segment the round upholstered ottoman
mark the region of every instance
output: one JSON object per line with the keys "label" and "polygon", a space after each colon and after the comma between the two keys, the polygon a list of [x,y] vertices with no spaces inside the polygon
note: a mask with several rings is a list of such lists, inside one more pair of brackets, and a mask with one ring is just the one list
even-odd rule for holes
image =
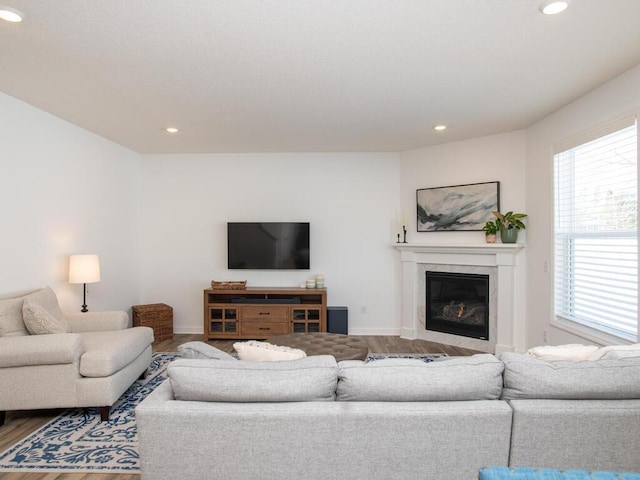
{"label": "round upholstered ottoman", "polygon": [[294,333],[273,337],[267,340],[269,343],[282,346],[286,346],[303,350],[308,356],[315,355],[331,355],[335,357],[336,361],[349,360],[365,360],[368,354],[368,348],[364,340],[359,339],[340,334],[324,333]]}

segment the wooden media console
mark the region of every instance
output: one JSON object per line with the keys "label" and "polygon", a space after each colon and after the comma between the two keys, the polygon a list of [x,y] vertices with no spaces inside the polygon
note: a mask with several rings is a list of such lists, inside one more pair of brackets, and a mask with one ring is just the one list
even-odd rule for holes
{"label": "wooden media console", "polygon": [[206,340],[213,339],[267,339],[273,336],[294,333],[326,332],[327,301],[325,289],[256,287],[243,289],[204,289],[204,336]]}

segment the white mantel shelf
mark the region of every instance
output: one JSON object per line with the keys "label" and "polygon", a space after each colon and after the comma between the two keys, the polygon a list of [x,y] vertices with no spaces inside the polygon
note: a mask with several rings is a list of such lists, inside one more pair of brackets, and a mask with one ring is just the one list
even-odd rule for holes
{"label": "white mantel shelf", "polygon": [[[402,321],[401,336],[410,339],[421,339],[460,346],[493,353],[501,353],[507,351],[523,351],[525,344],[525,336],[524,319],[520,310],[515,307],[524,303],[524,280],[522,273],[520,254],[524,248],[524,244],[449,244],[437,244],[396,243],[392,244],[400,253],[400,259],[402,266]],[[490,284],[495,287],[495,297],[493,311],[493,325],[490,318],[490,339],[486,341],[429,331],[425,329],[425,284],[423,276],[425,271],[429,266],[436,266],[439,271],[453,271],[471,273],[478,271],[490,273]]]}
{"label": "white mantel shelf", "polygon": [[504,244],[500,243],[488,244],[427,244],[405,243],[394,243],[393,246],[401,251],[436,253],[472,253],[494,255],[497,253],[516,253],[525,247],[523,244]]}

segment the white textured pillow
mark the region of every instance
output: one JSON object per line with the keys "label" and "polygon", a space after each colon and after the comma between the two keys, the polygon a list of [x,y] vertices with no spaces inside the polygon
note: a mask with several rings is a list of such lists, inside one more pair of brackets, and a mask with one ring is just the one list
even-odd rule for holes
{"label": "white textured pillow", "polygon": [[246,342],[237,342],[233,344],[234,348],[237,352],[240,359],[248,361],[279,361],[294,360],[306,357],[306,353],[302,350],[284,346],[279,346],[268,343],[251,340]]}
{"label": "white textured pillow", "polygon": [[28,332],[34,335],[62,333],[67,333],[69,330],[69,326],[66,320],[61,321],[48,312],[45,308],[29,299],[25,299],[22,309],[23,319]]}
{"label": "white textured pillow", "polygon": [[599,349],[590,356],[588,360],[604,360],[619,359],[631,357],[640,357],[640,344],[633,344],[631,345],[620,345],[603,347]]}
{"label": "white textured pillow", "polygon": [[575,361],[579,361],[588,360],[591,355],[598,350],[599,347],[576,344],[566,344],[568,345],[550,346],[541,346],[530,349],[526,352],[529,356],[543,360],[550,361],[558,360]]}

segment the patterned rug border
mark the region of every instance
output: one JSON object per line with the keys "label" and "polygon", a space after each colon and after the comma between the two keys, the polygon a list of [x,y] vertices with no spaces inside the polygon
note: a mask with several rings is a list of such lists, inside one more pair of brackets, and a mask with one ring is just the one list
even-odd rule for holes
{"label": "patterned rug border", "polygon": [[[153,356],[149,375],[143,380],[137,380],[122,396],[112,408],[109,422],[100,422],[98,408],[83,409],[79,408],[65,410],[37,430],[0,453],[0,476],[5,472],[68,473],[89,473],[140,474],[136,429],[134,408],[141,401],[166,379],[166,366],[181,355],[174,352],[155,352]],[[415,358],[428,362],[447,357],[446,354],[369,353],[366,361],[388,358]]]}
{"label": "patterned rug border", "polygon": [[441,358],[446,358],[449,356],[445,353],[429,354],[419,354],[397,353],[372,353],[370,352],[367,357],[366,361],[368,362],[373,360],[388,359],[396,358],[409,359],[418,359],[422,360],[427,363]]}

